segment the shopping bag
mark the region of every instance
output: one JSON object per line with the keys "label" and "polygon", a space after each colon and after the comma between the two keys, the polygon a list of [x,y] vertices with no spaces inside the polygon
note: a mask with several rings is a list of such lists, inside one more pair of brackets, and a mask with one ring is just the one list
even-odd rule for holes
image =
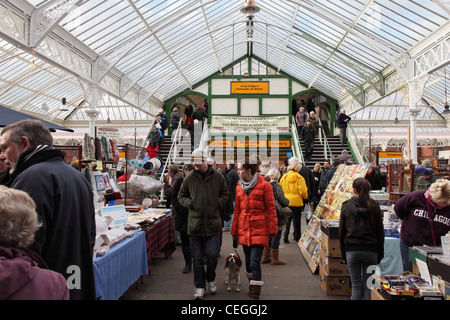
{"label": "shopping bag", "polygon": [[309,202],[307,202],[304,206],[303,214],[306,220],[307,218],[307,220],[311,219],[312,215],[312,210]]}

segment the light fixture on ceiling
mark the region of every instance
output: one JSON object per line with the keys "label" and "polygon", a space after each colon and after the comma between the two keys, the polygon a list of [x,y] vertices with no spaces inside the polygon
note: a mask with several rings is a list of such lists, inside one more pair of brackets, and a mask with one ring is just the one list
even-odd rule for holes
{"label": "light fixture on ceiling", "polygon": [[41,106],[41,109],[45,112],[47,112],[49,110],[49,106],[44,102]]}
{"label": "light fixture on ceiling", "polygon": [[399,109],[397,106],[396,111],[396,116],[394,120],[394,124],[399,124],[400,122],[398,118],[398,113]]}
{"label": "light fixture on ceiling", "polygon": [[68,107],[66,105],[66,98],[62,98],[62,103],[59,109],[61,111],[68,111]]}
{"label": "light fixture on ceiling", "polygon": [[446,70],[446,65],[445,68],[445,76],[444,80],[445,90],[444,88],[445,96],[445,100],[446,102],[444,106],[443,114],[448,114],[450,113],[449,106],[447,102],[447,92],[446,77],[447,79]]}
{"label": "light fixture on ceiling", "polygon": [[111,124],[112,123],[109,115],[109,109],[107,109],[107,117],[106,124]]}
{"label": "light fixture on ceiling", "polygon": [[254,14],[260,11],[260,9],[255,3],[253,0],[247,0],[245,6],[240,10],[241,12],[246,14],[248,18],[249,17],[253,17]]}
{"label": "light fixture on ceiling", "polygon": [[33,61],[30,61],[29,67],[32,68],[32,69],[36,67],[36,65],[35,60],[31,60]]}

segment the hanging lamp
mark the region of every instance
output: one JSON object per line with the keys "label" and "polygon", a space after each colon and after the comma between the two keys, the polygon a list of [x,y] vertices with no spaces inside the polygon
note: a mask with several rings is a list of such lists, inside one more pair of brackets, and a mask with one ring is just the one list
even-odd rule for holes
{"label": "hanging lamp", "polygon": [[446,65],[445,68],[445,76],[444,80],[445,90],[444,88],[445,94],[445,100],[446,102],[444,106],[443,114],[448,114],[450,113],[449,106],[447,102],[447,92],[446,77],[447,79],[446,72]]}

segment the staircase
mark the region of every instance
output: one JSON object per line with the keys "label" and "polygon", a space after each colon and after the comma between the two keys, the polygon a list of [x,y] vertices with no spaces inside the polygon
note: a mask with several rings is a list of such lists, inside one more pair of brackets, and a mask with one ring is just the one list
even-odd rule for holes
{"label": "staircase", "polygon": [[[327,147],[323,138],[323,144],[320,144],[319,138],[316,136],[314,143],[314,150],[312,156],[310,160],[305,159],[305,165],[311,169],[313,169],[315,164],[319,162],[322,166],[325,160],[324,155],[324,148],[328,148]],[[324,125],[324,129],[326,136],[326,138],[330,147],[333,158],[341,154],[342,150],[347,150],[350,154],[350,149],[346,144],[342,145],[340,142],[340,137],[331,135],[329,133],[328,127]],[[305,149],[304,142],[299,141],[302,152],[305,156]],[[328,159],[331,163],[333,159]]]}

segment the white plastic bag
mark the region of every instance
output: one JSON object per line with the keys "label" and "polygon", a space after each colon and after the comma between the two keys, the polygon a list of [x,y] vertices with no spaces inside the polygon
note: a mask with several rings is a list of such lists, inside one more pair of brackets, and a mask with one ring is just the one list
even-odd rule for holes
{"label": "white plastic bag", "polygon": [[312,213],[313,213],[309,202],[307,202],[304,206],[303,214],[306,220],[307,220],[311,219],[312,215]]}

